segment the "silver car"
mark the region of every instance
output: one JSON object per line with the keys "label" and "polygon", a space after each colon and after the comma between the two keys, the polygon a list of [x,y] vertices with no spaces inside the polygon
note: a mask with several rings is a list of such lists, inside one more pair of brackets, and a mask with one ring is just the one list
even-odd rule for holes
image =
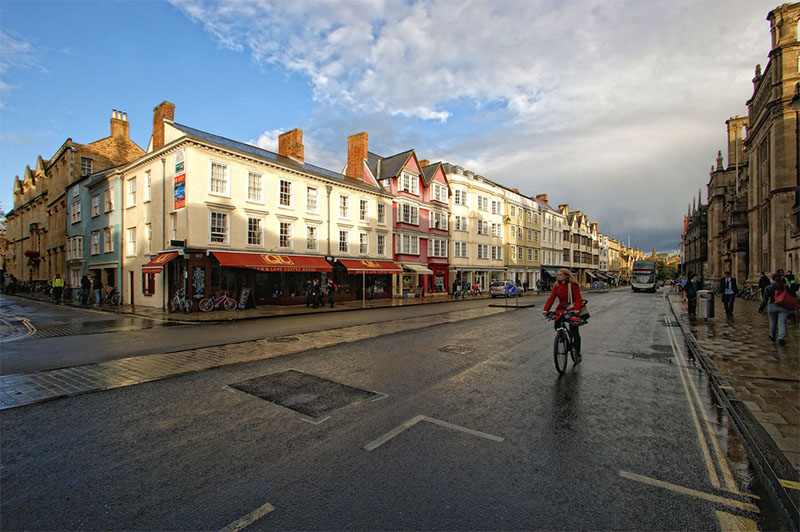
{"label": "silver car", "polygon": [[[523,290],[521,284],[510,281],[495,281],[490,284],[489,290],[491,297],[506,297],[507,294],[511,296],[521,297]],[[514,294],[507,293],[510,286],[514,286]]]}

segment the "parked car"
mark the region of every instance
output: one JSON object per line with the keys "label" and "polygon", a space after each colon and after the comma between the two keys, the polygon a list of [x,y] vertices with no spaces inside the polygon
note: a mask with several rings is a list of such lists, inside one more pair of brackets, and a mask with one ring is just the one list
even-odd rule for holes
{"label": "parked car", "polygon": [[498,297],[505,297],[508,291],[509,286],[513,285],[515,289],[513,296],[520,297],[523,295],[523,290],[521,284],[510,281],[495,281],[490,284],[489,290],[490,294],[493,298]]}

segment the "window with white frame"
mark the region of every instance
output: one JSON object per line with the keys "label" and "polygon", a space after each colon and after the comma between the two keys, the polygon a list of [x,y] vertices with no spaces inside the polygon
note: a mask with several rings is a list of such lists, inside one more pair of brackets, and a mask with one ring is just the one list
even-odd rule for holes
{"label": "window with white frame", "polygon": [[135,177],[127,180],[127,202],[126,207],[132,207],[136,205],[136,190],[137,186],[136,179]]}
{"label": "window with white frame", "polygon": [[343,195],[339,195],[339,217],[345,219],[349,219],[349,196]]}
{"label": "window with white frame", "polygon": [[432,193],[433,191],[433,200],[445,203],[449,202],[448,201],[448,194],[447,187],[438,183],[434,183]]}
{"label": "window with white frame", "polygon": [[527,215],[527,219],[528,223],[533,223],[533,212],[531,211],[526,211]]}
{"label": "window with white frame", "polygon": [[385,249],[386,251],[385,244],[385,235],[379,234],[381,235],[377,235],[377,252],[378,256],[382,256],[385,255]]}
{"label": "window with white frame", "polygon": [[288,222],[279,222],[279,247],[285,249],[290,249],[292,246],[292,224]]}
{"label": "window with white frame", "polygon": [[539,224],[539,214],[535,213],[534,212],[533,219],[533,223],[535,224]]}
{"label": "window with white frame", "polygon": [[113,241],[113,227],[105,227],[104,230],[104,245],[103,247],[104,253],[109,253],[113,252],[114,248]]}
{"label": "window with white frame", "polygon": [[247,200],[253,202],[260,203],[264,203],[263,188],[263,175],[260,173],[249,171],[248,174],[248,193]]}
{"label": "window with white frame", "polygon": [[99,231],[91,231],[90,248],[90,255],[96,255],[100,253],[100,235]]}
{"label": "window with white frame", "polygon": [[318,248],[318,227],[313,225],[307,226],[306,243],[306,250],[316,251]]}
{"label": "window with white frame", "polygon": [[212,161],[210,162],[210,177],[209,190],[210,194],[228,196],[229,194],[229,165]]}
{"label": "window with white frame", "polygon": [[359,254],[363,255],[367,255],[369,251],[369,240],[368,233],[360,232],[359,235]]}
{"label": "window with white frame", "polygon": [[91,205],[92,217],[97,217],[100,213],[100,198],[99,194],[91,197]]}
{"label": "window with white frame", "polygon": [[104,212],[108,212],[113,211],[114,205],[113,206],[114,197],[113,199],[114,188],[110,188],[103,192],[103,204]]}
{"label": "window with white frame", "polygon": [[126,251],[127,256],[136,256],[136,228],[134,227],[132,228],[128,228],[126,232],[126,240],[127,244]]}
{"label": "window with white frame", "polygon": [[510,216],[511,218],[515,218],[516,216],[516,207],[513,205],[511,205],[510,208]]}
{"label": "window with white frame", "polygon": [[518,219],[522,220],[523,218],[523,210],[522,208],[518,208],[518,214],[517,212]]}
{"label": "window with white frame", "polygon": [[279,180],[279,206],[284,207],[291,208],[293,205],[293,193],[292,195],[293,184],[291,181],[285,180]]}
{"label": "window with white frame", "polygon": [[463,241],[453,241],[454,249],[453,256],[459,258],[468,258],[468,243]]}
{"label": "window with white frame", "polygon": [[528,260],[531,261],[538,261],[539,259],[539,253],[538,249],[529,248],[528,251]]}
{"label": "window with white frame", "polygon": [[400,246],[399,253],[416,255],[419,254],[419,237],[415,235],[402,234],[404,235],[400,235]]}
{"label": "window with white frame", "polygon": [[339,233],[339,243],[338,248],[339,252],[344,253],[349,253],[349,235],[348,231],[340,230]]}
{"label": "window with white frame", "polygon": [[308,212],[317,213],[319,208],[318,199],[318,189],[314,187],[307,187],[306,204],[306,209]]}
{"label": "window with white frame", "polygon": [[143,202],[151,202],[151,174],[149,170],[145,172],[144,179],[144,195]]}
{"label": "window with white frame", "polygon": [[488,197],[478,195],[478,210],[487,211],[489,210],[488,203],[489,202]]}
{"label": "window with white frame", "polygon": [[440,212],[436,211],[431,211],[429,220],[430,228],[442,230],[448,230],[448,217],[447,213]]}
{"label": "window with white frame", "polygon": [[247,234],[247,244],[251,246],[263,247],[263,219],[259,217],[248,217]]}
{"label": "window with white frame", "polygon": [[83,259],[83,236],[75,236],[68,239],[67,254],[67,260],[79,260]]}
{"label": "window with white frame", "polygon": [[491,248],[492,256],[492,260],[502,260],[502,247],[500,246],[492,246]]}
{"label": "window with white frame", "polygon": [[534,230],[533,233],[533,241],[535,242],[539,242],[540,236],[540,231],[536,230]]}
{"label": "window with white frame", "polygon": [[456,189],[454,192],[454,204],[456,205],[467,206],[467,191]]}
{"label": "window with white frame", "polygon": [[76,223],[81,221],[81,205],[80,201],[76,201],[71,204],[70,213],[70,217],[71,223]]}
{"label": "window with white frame", "polygon": [[455,225],[454,230],[461,231],[469,231],[468,221],[467,217],[463,216],[455,216]]}
{"label": "window with white frame", "polygon": [[492,200],[491,205],[491,210],[492,214],[501,214],[501,209],[500,202],[496,201],[497,200]]}
{"label": "window with white frame", "polygon": [[176,213],[172,213],[168,216],[170,216],[171,238],[173,240],[177,239],[177,215]]}
{"label": "window with white frame", "polygon": [[533,230],[529,229],[527,231],[527,240],[530,241],[533,239]]}
{"label": "window with white frame", "polygon": [[145,225],[145,231],[146,251],[147,255],[152,253],[152,236],[153,234],[152,229],[152,225],[149,223]]}
{"label": "window with white frame", "polygon": [[418,207],[407,204],[400,204],[398,212],[399,217],[398,221],[409,224],[415,225],[419,225],[418,216]]}
{"label": "window with white frame", "polygon": [[517,249],[517,255],[519,259],[520,260],[524,260],[524,248],[521,246],[520,245]]}
{"label": "window with white frame", "polygon": [[501,235],[501,225],[496,223],[492,223],[491,226],[491,235],[495,237],[500,237]]}
{"label": "window with white frame", "polygon": [[228,232],[229,228],[228,217],[228,213],[216,211],[210,211],[210,243],[227,244],[228,242]]}
{"label": "window with white frame", "polygon": [[378,223],[382,225],[386,223],[386,205],[383,203],[378,203],[377,206],[377,213]]}
{"label": "window with white frame", "polygon": [[78,186],[76,186],[72,188],[72,197],[74,198],[79,196],[79,192],[80,190]]}
{"label": "window with white frame", "polygon": [[401,190],[408,192],[415,195],[418,195],[418,188],[419,178],[416,176],[412,176],[406,173],[403,173],[401,179]]}
{"label": "window with white frame", "polygon": [[449,244],[448,240],[442,239],[429,239],[429,256],[435,257],[446,258],[448,255],[448,248]]}
{"label": "window with white frame", "polygon": [[488,245],[486,244],[477,244],[477,258],[480,259],[488,259]]}
{"label": "window with white frame", "polygon": [[93,162],[91,158],[81,157],[81,176],[85,176],[92,173],[92,164]]}
{"label": "window with white frame", "polygon": [[360,199],[359,204],[359,221],[366,222],[368,218],[368,200],[364,199]]}
{"label": "window with white frame", "polygon": [[479,220],[477,222],[477,232],[478,234],[487,235],[489,234],[489,224],[487,221]]}
{"label": "window with white frame", "polygon": [[524,237],[523,229],[521,226],[517,228],[517,238],[519,239],[523,239]]}

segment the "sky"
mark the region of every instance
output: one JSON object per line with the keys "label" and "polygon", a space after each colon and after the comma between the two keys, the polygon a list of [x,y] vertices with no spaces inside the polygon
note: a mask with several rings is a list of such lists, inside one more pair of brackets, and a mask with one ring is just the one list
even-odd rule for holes
{"label": "sky", "polygon": [[756,64],[766,66],[770,49],[768,13],[782,3],[778,0],[351,0],[92,0],[0,0],[0,211],[13,208],[13,182],[40,156],[49,160],[67,138],[86,144],[109,136],[112,110],[126,111],[132,140],[146,150],[152,131],[153,108],[166,99],[176,105],[175,122],[277,152],[277,135],[295,128],[304,130],[305,161],[340,172],[347,161],[347,136],[365,130],[369,136],[369,151],[385,157],[414,148],[419,158],[456,164],[529,196],[546,193],[552,207],[564,203],[587,214],[602,233],[643,250],[673,251],[679,248],[684,214],[701,189],[704,203],[710,170],[720,149],[727,156],[725,120],[746,115]]}

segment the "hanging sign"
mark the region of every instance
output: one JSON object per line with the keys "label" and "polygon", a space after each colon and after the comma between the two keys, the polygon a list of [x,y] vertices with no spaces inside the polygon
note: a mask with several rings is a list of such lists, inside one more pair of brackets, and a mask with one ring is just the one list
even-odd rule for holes
{"label": "hanging sign", "polygon": [[176,154],[174,185],[174,209],[184,208],[185,204],[185,181],[184,158],[183,150],[179,150]]}

